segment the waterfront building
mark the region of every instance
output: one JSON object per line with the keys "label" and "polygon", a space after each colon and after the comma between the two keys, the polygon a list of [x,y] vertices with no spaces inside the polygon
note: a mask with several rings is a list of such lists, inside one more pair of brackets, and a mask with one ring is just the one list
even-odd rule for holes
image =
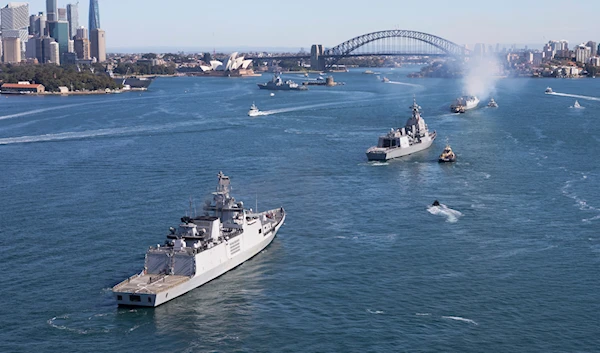
{"label": "waterfront building", "polygon": [[[4,8],[0,9],[0,29],[2,33],[1,37],[3,42],[8,40],[11,47],[16,42],[10,38],[19,38],[19,45],[21,45],[19,59],[25,53],[25,45],[29,38],[29,5],[26,3],[18,3],[8,3]],[[14,56],[10,58],[13,60]]]}
{"label": "waterfront building", "polygon": [[597,50],[596,54],[599,55],[600,55],[600,44],[598,44],[597,49]]}
{"label": "waterfront building", "polygon": [[50,48],[49,52],[50,56],[50,62],[57,64],[55,65],[60,65],[60,54],[59,45],[60,44],[55,41],[49,43]]}
{"label": "waterfront building", "polygon": [[92,30],[99,29],[101,28],[100,23],[99,9],[98,4],[98,0],[90,0],[89,13],[89,25],[90,35]]}
{"label": "waterfront building", "polygon": [[66,8],[58,8],[57,11],[58,17],[58,21],[67,21],[67,12]]}
{"label": "waterfront building", "polygon": [[20,38],[16,37],[9,37],[7,38],[3,38],[2,42],[3,50],[3,63],[21,63],[21,45]]}
{"label": "waterfront building", "polygon": [[57,0],[46,0],[46,13],[47,21],[50,22],[56,21],[58,20],[57,7]]}
{"label": "waterfront building", "polygon": [[72,39],[76,36],[77,32],[77,28],[79,27],[79,18],[78,3],[74,4],[68,4],[66,8],[67,12],[67,20],[69,24],[69,38]]}
{"label": "waterfront building", "polygon": [[35,36],[41,36],[45,35],[44,30],[45,32],[46,26],[46,17],[44,13],[40,12],[36,15],[31,15],[29,18],[29,34]]}
{"label": "waterfront building", "polygon": [[32,84],[26,81],[23,81],[18,83],[4,83],[0,88],[2,94],[29,94],[42,93],[45,91],[45,87],[41,84]]}
{"label": "waterfront building", "polygon": [[589,62],[591,66],[598,67],[600,66],[600,57],[596,56],[594,56],[590,58],[590,62]]}
{"label": "waterfront building", "polygon": [[55,39],[59,46],[60,55],[68,52],[68,43],[69,39],[68,22],[64,21],[57,21],[53,22],[47,22],[48,28],[48,32],[49,36]]}
{"label": "waterfront building", "polygon": [[591,48],[589,47],[584,44],[581,44],[576,47],[575,54],[576,62],[581,63],[586,63],[588,62],[590,57],[591,57]]}
{"label": "waterfront building", "polygon": [[101,29],[97,28],[97,29],[90,30],[90,35],[91,57],[96,58],[97,62],[102,62],[106,61],[106,46],[105,31]]}

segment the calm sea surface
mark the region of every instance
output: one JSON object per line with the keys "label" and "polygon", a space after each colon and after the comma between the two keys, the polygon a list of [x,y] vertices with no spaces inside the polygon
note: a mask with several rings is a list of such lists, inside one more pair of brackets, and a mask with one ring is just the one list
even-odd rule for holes
{"label": "calm sea surface", "polygon": [[[158,78],[148,92],[86,97],[0,97],[0,273],[0,352],[596,352],[600,350],[600,80],[501,79],[489,87],[500,108],[486,108],[486,96],[478,109],[461,115],[449,114],[448,105],[465,90],[460,80],[405,78],[419,67],[398,69],[373,69],[392,80],[388,85],[360,70],[333,75],[347,85],[333,88],[312,87],[307,92],[276,92],[273,98],[255,85],[271,77],[235,79],[199,78]],[[167,232],[189,208],[190,197],[200,206],[215,186],[218,171],[231,176],[235,197],[260,210],[284,206],[289,216],[272,244],[252,260],[208,284],[155,309],[119,309],[109,288],[142,269],[146,247],[164,242]],[[406,123],[415,94],[426,122],[439,136],[430,150],[387,163],[368,163],[364,151],[391,127]],[[436,161],[447,139],[458,154],[458,163],[443,166]],[[432,213],[427,208],[436,198],[456,212]],[[245,114],[253,102],[268,115],[250,118]],[[571,109],[576,98],[586,109]],[[288,74],[283,78],[301,81],[300,75]],[[543,94],[549,84],[558,95]]]}

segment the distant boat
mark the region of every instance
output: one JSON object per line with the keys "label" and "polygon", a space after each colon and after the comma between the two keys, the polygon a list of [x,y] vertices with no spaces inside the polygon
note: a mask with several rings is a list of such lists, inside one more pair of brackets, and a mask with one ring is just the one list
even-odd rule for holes
{"label": "distant boat", "polygon": [[487,106],[493,108],[497,108],[498,106],[498,105],[493,98],[491,98]]}
{"label": "distant boat", "polygon": [[253,117],[257,116],[261,113],[260,112],[256,105],[253,103],[251,106],[249,111],[248,112],[248,116]]}
{"label": "distant boat", "polygon": [[550,94],[554,92],[553,91],[551,87],[547,87],[545,91],[546,94]]}
{"label": "distant boat", "polygon": [[275,93],[270,93],[271,98],[272,97],[275,96]]}
{"label": "distant boat", "polygon": [[581,109],[585,108],[581,106],[577,100],[576,100],[573,106],[570,107],[572,108],[577,109]]}
{"label": "distant boat", "polygon": [[391,81],[386,77],[384,76],[382,80],[382,82],[387,83]]}

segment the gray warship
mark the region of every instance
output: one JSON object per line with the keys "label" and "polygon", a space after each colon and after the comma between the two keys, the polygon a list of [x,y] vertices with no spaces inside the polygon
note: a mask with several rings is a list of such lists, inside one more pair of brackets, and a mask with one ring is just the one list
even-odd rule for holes
{"label": "gray warship", "polygon": [[377,145],[370,148],[365,152],[369,161],[383,161],[408,155],[427,149],[431,146],[436,137],[436,131],[429,132],[427,125],[421,116],[420,111],[421,107],[417,105],[415,99],[411,107],[412,115],[407,121],[404,127],[390,130],[387,134],[380,136]]}
{"label": "gray warship", "polygon": [[112,288],[117,304],[121,306],[136,306],[155,307],[190,291],[220,276],[256,255],[269,245],[284,222],[286,214],[282,207],[261,212],[246,209],[243,204],[230,196],[230,179],[221,172],[218,175],[218,185],[216,191],[212,193],[213,200],[206,203],[203,215],[184,216],[178,228],[171,227],[164,245],[151,246],[146,252],[144,268],[141,272],[126,279]]}
{"label": "gray warship", "polygon": [[303,85],[299,85],[291,80],[283,81],[279,75],[275,74],[271,80],[271,81],[264,83],[257,84],[260,89],[275,90],[307,90],[308,88]]}

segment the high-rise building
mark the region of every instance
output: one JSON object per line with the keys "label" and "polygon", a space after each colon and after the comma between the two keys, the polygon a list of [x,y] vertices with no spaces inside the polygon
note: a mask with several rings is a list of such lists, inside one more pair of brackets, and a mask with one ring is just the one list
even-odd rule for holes
{"label": "high-rise building", "polygon": [[50,61],[55,64],[60,65],[60,54],[59,43],[55,42],[51,42],[49,43],[50,47]]}
{"label": "high-rise building", "polygon": [[71,39],[76,36],[77,29],[79,26],[79,18],[78,3],[74,4],[68,4],[66,8],[67,12],[67,20],[69,24],[69,28],[70,38]]}
{"label": "high-rise building", "polygon": [[588,41],[585,45],[591,49],[591,56],[595,56],[596,54],[597,43],[593,41]]}
{"label": "high-rise building", "polygon": [[77,27],[76,34],[76,38],[84,38],[88,39],[88,32],[86,28],[82,26],[78,28]]}
{"label": "high-rise building", "polygon": [[89,13],[89,25],[90,35],[92,30],[101,28],[100,23],[99,9],[98,4],[98,0],[90,0]]}
{"label": "high-rise building", "polygon": [[21,46],[19,59],[25,51],[25,45],[29,38],[29,5],[26,3],[10,3],[0,10],[0,29],[2,32],[2,41],[8,40],[10,48],[16,43],[9,38],[19,38],[18,44]]}
{"label": "high-rise building", "polygon": [[101,29],[95,29],[90,31],[91,53],[91,57],[96,58],[98,62],[102,62],[106,61],[106,48],[105,31]]}
{"label": "high-rise building", "polygon": [[59,8],[57,9],[58,17],[58,21],[67,21],[67,12],[66,8]]}
{"label": "high-rise building", "polygon": [[576,58],[576,62],[581,63],[588,63],[589,59],[591,56],[591,48],[586,46],[585,44],[581,44],[576,47],[575,54]]}
{"label": "high-rise building", "polygon": [[29,34],[31,35],[38,36],[42,36],[44,35],[44,31],[46,27],[46,17],[44,13],[40,12],[36,15],[31,15],[29,18],[30,23],[29,26]]}
{"label": "high-rise building", "polygon": [[84,27],[78,27],[74,42],[74,49],[78,59],[83,60],[91,60],[90,51],[90,42],[88,38],[87,29]]}
{"label": "high-rise building", "polygon": [[46,9],[47,21],[49,22],[56,21],[58,20],[57,7],[57,0],[46,0]]}
{"label": "high-rise building", "polygon": [[3,46],[3,63],[21,63],[21,47],[20,38],[16,37],[11,37],[9,38],[3,38],[2,44]]}
{"label": "high-rise building", "polygon": [[68,33],[68,22],[64,21],[57,21],[53,22],[47,22],[49,36],[55,39],[59,46],[59,52],[61,56],[63,53],[67,53],[68,51],[69,31]]}

